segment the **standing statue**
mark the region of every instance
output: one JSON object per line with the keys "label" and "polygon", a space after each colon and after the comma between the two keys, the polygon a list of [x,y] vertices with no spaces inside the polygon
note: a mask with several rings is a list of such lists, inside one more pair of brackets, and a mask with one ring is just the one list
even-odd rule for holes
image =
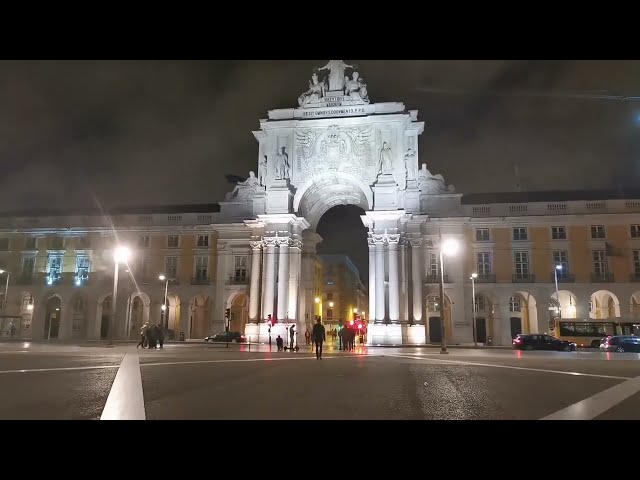
{"label": "standing statue", "polygon": [[254,194],[259,183],[253,171],[249,171],[249,178],[246,180],[238,183],[232,192],[228,193],[225,197],[226,200],[231,200],[235,199],[238,200],[246,198],[251,196]]}
{"label": "standing statue", "polygon": [[276,180],[283,180],[289,178],[289,168],[288,155],[285,150],[285,147],[281,147],[281,152],[276,154]]}
{"label": "standing statue", "polygon": [[260,186],[266,186],[267,170],[267,155],[264,155],[264,157],[259,163],[258,179]]}
{"label": "standing statue", "polygon": [[345,78],[345,95],[358,98],[368,103],[368,101],[366,85],[360,77],[358,72],[353,72],[351,81],[346,75]]}
{"label": "standing statue", "polygon": [[391,149],[387,146],[387,142],[383,142],[383,147],[380,153],[379,163],[378,168],[378,173],[382,173],[384,174],[388,173],[392,173],[393,169],[393,162]]}
{"label": "standing statue", "polygon": [[405,155],[404,159],[406,175],[406,180],[415,180],[417,176],[417,164],[415,154],[410,147],[407,151]]}
{"label": "standing statue", "polygon": [[349,65],[341,60],[331,60],[325,65],[317,70],[330,70],[329,77],[329,91],[339,91],[344,92],[345,68],[356,68],[355,66]]}
{"label": "standing statue", "polygon": [[305,92],[298,98],[299,106],[304,107],[308,104],[318,103],[324,95],[325,87],[326,87],[325,82],[319,82],[317,73],[313,73],[311,82],[309,80],[309,89]]}

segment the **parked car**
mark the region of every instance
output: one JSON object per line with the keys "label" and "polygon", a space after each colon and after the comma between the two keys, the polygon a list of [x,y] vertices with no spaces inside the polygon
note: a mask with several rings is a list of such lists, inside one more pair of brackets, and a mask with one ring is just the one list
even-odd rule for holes
{"label": "parked car", "polygon": [[246,336],[238,332],[222,332],[215,335],[205,337],[205,342],[229,342],[242,343],[246,342]]}
{"label": "parked car", "polygon": [[609,336],[602,339],[599,348],[604,351],[621,353],[628,352],[633,352],[640,353],[640,336],[628,335],[618,335],[616,336]]}
{"label": "parked car", "polygon": [[558,339],[552,336],[543,334],[518,334],[513,340],[512,344],[514,349],[525,350],[570,351],[576,351],[577,345],[574,343]]}

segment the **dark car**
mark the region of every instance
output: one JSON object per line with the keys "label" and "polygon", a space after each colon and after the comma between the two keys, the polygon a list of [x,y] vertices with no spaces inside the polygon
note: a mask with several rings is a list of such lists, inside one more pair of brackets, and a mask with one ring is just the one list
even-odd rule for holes
{"label": "dark car", "polygon": [[536,350],[559,351],[576,351],[576,344],[566,341],[560,340],[552,336],[544,334],[518,334],[513,340],[513,348],[521,350]]}
{"label": "dark car", "polygon": [[602,339],[599,348],[604,351],[621,353],[628,352],[633,352],[640,353],[640,336],[628,335],[619,335],[617,336],[610,336]]}
{"label": "dark car", "polygon": [[212,336],[208,336],[203,339],[207,342],[211,341],[212,342],[229,342],[242,343],[246,342],[246,337],[239,332],[223,332]]}

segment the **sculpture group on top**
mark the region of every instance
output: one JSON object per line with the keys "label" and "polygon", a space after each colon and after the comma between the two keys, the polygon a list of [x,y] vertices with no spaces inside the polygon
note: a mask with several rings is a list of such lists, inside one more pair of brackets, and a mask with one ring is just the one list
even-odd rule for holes
{"label": "sculpture group on top", "polygon": [[[348,64],[341,60],[331,60],[324,66],[319,68],[312,74],[312,78],[309,82],[309,89],[301,95],[298,99],[299,106],[303,108],[313,106],[319,106],[325,97],[347,96],[354,104],[369,103],[367,90],[367,86],[357,71],[353,71],[350,78],[344,74],[347,68],[355,70],[356,66]],[[328,70],[329,74],[320,81],[317,73],[324,70]]]}

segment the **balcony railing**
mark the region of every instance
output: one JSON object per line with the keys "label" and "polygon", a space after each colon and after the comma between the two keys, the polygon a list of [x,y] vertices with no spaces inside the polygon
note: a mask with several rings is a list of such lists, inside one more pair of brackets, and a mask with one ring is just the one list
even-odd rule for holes
{"label": "balcony railing", "polygon": [[[425,283],[428,284],[439,284],[440,280],[440,275],[427,275],[425,279]],[[446,273],[444,276],[444,283],[449,283],[448,275]]]}
{"label": "balcony railing", "polygon": [[475,280],[476,283],[494,283],[496,282],[496,278],[495,274],[478,274]]}
{"label": "balcony railing", "polygon": [[633,282],[640,282],[640,273],[632,273],[630,276],[630,281]]}
{"label": "balcony railing", "polygon": [[[575,283],[575,276],[571,274],[561,274],[563,275],[558,275],[557,278],[558,283]],[[555,282],[555,278],[556,278],[554,274],[551,274],[551,282]]]}
{"label": "balcony railing", "polygon": [[229,277],[229,279],[227,283],[229,285],[248,285],[249,281],[249,277],[244,277],[232,276],[234,277]]}
{"label": "balcony railing", "polygon": [[514,274],[516,275],[512,275],[512,283],[533,283],[535,280],[535,276],[531,274]]}
{"label": "balcony railing", "polygon": [[209,277],[199,276],[191,278],[191,284],[194,285],[208,285],[211,283]]}
{"label": "balcony railing", "polygon": [[592,273],[591,277],[591,281],[594,282],[614,282],[614,276],[613,274],[608,272],[603,272],[605,273]]}

